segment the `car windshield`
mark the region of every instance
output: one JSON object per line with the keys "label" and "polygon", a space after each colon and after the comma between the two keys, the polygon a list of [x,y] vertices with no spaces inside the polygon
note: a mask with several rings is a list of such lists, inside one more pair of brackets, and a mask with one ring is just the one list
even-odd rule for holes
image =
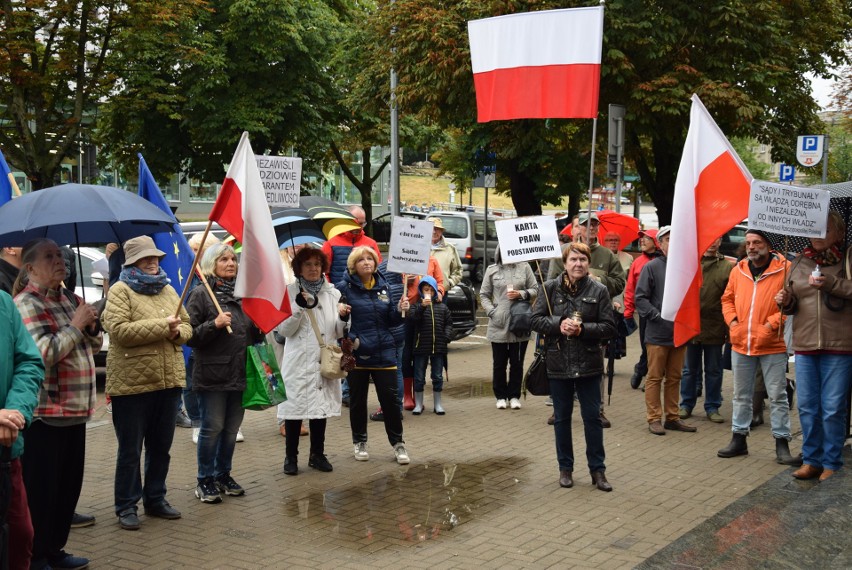
{"label": "car windshield", "polygon": [[468,225],[465,218],[452,216],[436,216],[441,218],[444,228],[444,237],[448,238],[459,239],[468,238]]}

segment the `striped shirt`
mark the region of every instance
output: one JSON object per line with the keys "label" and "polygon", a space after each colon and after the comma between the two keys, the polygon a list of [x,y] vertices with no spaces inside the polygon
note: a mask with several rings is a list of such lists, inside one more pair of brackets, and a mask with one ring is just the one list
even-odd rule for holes
{"label": "striped shirt", "polygon": [[34,417],[57,418],[89,417],[93,412],[96,396],[94,353],[100,350],[103,340],[103,335],[90,336],[70,324],[77,307],[83,300],[75,295],[73,302],[67,295],[74,295],[66,290],[48,289],[29,283],[14,299],[27,329],[34,339],[45,363],[45,378],[39,393],[38,405],[34,413]]}

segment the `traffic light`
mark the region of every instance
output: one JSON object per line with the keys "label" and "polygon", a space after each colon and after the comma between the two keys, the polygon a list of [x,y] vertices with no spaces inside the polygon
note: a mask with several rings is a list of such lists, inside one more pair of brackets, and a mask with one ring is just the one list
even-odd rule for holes
{"label": "traffic light", "polygon": [[609,177],[614,178],[618,178],[618,156],[615,154],[609,154],[607,162],[607,173]]}

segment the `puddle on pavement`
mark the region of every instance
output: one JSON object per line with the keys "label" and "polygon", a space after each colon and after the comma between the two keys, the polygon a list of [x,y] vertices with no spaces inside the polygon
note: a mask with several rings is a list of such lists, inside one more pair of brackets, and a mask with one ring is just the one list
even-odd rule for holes
{"label": "puddle on pavement", "polygon": [[303,520],[306,526],[322,525],[327,531],[360,545],[382,542],[392,542],[400,544],[415,544],[434,539],[458,526],[472,521],[508,505],[506,497],[511,496],[528,464],[528,459],[519,457],[501,457],[470,464],[423,464],[377,474],[369,481],[355,485],[285,498],[285,516]]}
{"label": "puddle on pavement", "polygon": [[493,386],[490,380],[487,382],[476,382],[468,384],[458,385],[452,385],[444,384],[443,393],[445,396],[455,398],[494,397]]}

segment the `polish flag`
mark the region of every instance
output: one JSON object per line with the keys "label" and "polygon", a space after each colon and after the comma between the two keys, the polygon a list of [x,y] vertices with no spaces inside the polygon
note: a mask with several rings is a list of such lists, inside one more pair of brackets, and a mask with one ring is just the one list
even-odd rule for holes
{"label": "polish flag", "polygon": [[240,263],[235,289],[235,296],[242,298],[242,311],[266,334],[291,314],[291,310],[281,266],[276,237],[255,157],[248,138],[248,132],[244,132],[229,167],[222,188],[210,214],[209,219],[217,222],[242,244]]}
{"label": "polish flag", "polygon": [[479,122],[529,118],[593,118],[597,116],[603,29],[603,6],[595,7],[528,12],[470,21],[468,27]]}
{"label": "polish flag", "polygon": [[750,187],[753,177],[697,96],[693,94],[689,128],[676,181],[673,202],[672,225],[661,314],[664,319],[674,321],[674,346],[682,346],[700,332],[700,308],[699,293],[702,281],[700,258],[712,242],[748,216]]}

